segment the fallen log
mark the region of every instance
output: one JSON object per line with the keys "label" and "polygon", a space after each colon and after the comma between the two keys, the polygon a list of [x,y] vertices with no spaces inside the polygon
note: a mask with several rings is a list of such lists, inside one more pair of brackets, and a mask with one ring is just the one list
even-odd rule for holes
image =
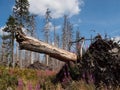
{"label": "fallen log", "polygon": [[49,56],[60,60],[61,61],[67,62],[70,61],[76,61],[77,59],[77,55],[68,51],[58,48],[52,45],[50,45],[40,40],[38,40],[32,37],[27,36],[21,31],[23,30],[20,30],[16,32],[16,39],[19,44],[20,51],[21,50],[27,50],[36,52],[41,53],[43,53],[49,55]]}

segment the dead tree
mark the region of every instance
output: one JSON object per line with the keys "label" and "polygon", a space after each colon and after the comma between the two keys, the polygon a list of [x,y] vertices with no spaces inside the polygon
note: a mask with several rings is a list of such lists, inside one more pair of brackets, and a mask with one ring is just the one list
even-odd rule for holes
{"label": "dead tree", "polygon": [[22,49],[36,52],[41,53],[47,54],[48,55],[54,58],[58,59],[62,61],[68,62],[69,61],[76,61],[77,59],[77,55],[73,53],[67,51],[56,47],[48,44],[44,42],[31,37],[26,36],[23,32],[20,32],[23,30],[18,30],[16,33],[16,39],[19,44],[20,49],[22,50]]}

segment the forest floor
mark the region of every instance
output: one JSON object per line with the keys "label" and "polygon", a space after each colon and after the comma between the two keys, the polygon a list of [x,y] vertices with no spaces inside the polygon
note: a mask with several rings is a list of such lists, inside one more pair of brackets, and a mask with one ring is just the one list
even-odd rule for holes
{"label": "forest floor", "polygon": [[[61,83],[53,83],[53,79],[54,80],[56,76],[56,72],[55,72],[48,70],[38,70],[28,69],[12,68],[4,67],[0,66],[0,90],[95,90],[95,86],[94,83],[87,84],[84,80],[74,81],[76,80],[68,80],[67,78]],[[103,86],[102,86],[97,90],[107,90],[107,87]],[[120,90],[120,88],[118,87],[115,89],[110,89],[113,90]]]}

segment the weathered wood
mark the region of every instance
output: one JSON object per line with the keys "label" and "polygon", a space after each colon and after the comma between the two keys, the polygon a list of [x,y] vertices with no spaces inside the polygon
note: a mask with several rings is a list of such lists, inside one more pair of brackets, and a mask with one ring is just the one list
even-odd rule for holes
{"label": "weathered wood", "polygon": [[76,61],[77,59],[77,55],[68,51],[64,50],[48,44],[44,42],[31,37],[26,36],[23,32],[19,31],[17,31],[16,34],[16,39],[19,44],[20,49],[22,50],[22,49],[36,52],[41,53],[47,54],[48,55],[52,57],[60,60],[63,61],[67,62],[68,61]]}

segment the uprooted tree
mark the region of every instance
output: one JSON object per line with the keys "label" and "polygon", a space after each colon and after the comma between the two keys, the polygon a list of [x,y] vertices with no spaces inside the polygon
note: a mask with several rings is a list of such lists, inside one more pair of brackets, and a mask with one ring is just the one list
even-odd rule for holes
{"label": "uprooted tree", "polygon": [[[56,75],[58,81],[63,81],[61,80],[66,77],[63,75],[67,75],[68,78],[69,76],[73,79],[78,79],[82,78],[85,79],[86,82],[91,83],[92,80],[96,85],[98,85],[102,83],[108,86],[110,85],[119,86],[120,84],[120,46],[116,43],[110,40],[106,39],[102,39],[101,37],[97,37],[93,43],[90,46],[84,55],[83,54],[82,60],[80,60],[76,65],[75,63],[78,59],[76,54],[72,53],[67,51],[48,44],[41,41],[27,36],[20,30],[16,32],[16,39],[19,44],[20,49],[23,49],[33,51],[35,52],[47,54],[52,57],[60,60],[66,62],[74,62],[74,64],[70,65],[71,64],[64,66],[65,68],[61,69],[57,76]],[[71,66],[76,68],[75,69],[71,68]],[[67,70],[66,66],[67,67],[69,68]]]}
{"label": "uprooted tree", "polygon": [[77,59],[77,55],[73,53],[67,51],[56,47],[48,44],[42,41],[35,39],[31,37],[26,36],[21,30],[20,30],[16,32],[16,37],[17,41],[19,44],[20,49],[22,50],[23,49],[33,51],[35,52],[47,54],[52,57],[60,60],[65,62],[70,61],[76,61]]}
{"label": "uprooted tree", "polygon": [[102,85],[106,84],[107,86],[111,86],[111,85],[115,86],[120,85],[120,46],[116,43],[111,40],[103,39],[99,39],[97,40],[93,43],[92,43],[87,51],[83,57],[81,62],[82,68],[81,66],[81,71],[83,75],[83,79],[84,77],[86,81],[94,80],[94,83],[97,85],[104,84]]}

